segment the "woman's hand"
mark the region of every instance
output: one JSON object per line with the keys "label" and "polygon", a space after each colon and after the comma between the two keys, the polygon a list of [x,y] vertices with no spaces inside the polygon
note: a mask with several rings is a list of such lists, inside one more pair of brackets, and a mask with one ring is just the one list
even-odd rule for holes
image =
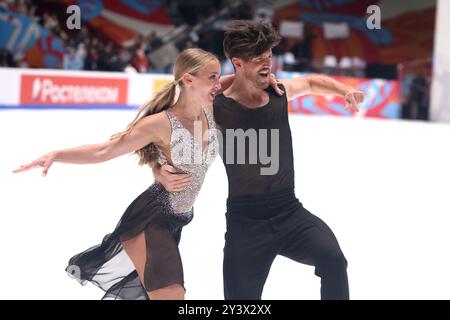
{"label": "woman's hand", "polygon": [[43,167],[44,169],[42,173],[43,176],[45,177],[51,165],[52,165],[56,158],[56,152],[51,152],[37,159],[30,163],[25,165],[22,165],[17,169],[12,172],[15,173],[23,172],[36,167]]}
{"label": "woman's hand", "polygon": [[278,95],[282,96],[284,93],[284,91],[283,90],[279,88],[278,84],[281,84],[281,82],[276,79],[275,74],[271,73],[270,76],[270,84],[275,90]]}
{"label": "woman's hand", "polygon": [[229,74],[231,75],[227,75],[220,77],[219,81],[220,85],[220,87],[219,91],[222,92],[229,88],[232,84],[235,78],[235,75],[233,74]]}

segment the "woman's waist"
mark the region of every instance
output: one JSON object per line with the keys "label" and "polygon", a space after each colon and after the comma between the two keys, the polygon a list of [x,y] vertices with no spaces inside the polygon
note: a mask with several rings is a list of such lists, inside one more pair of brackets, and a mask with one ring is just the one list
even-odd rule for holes
{"label": "woman's waist", "polygon": [[168,192],[168,194],[171,204],[175,204],[179,206],[183,206],[185,208],[192,207],[199,193],[201,186],[198,186],[194,184],[190,184],[192,185],[187,186],[184,190],[176,192]]}
{"label": "woman's waist", "polygon": [[201,188],[201,183],[196,183],[194,178],[193,182],[187,186],[184,190],[175,192],[170,192],[166,190],[162,184],[156,181],[148,188],[154,191],[158,193],[157,199],[163,204],[176,214],[186,214],[190,212],[198,195]]}

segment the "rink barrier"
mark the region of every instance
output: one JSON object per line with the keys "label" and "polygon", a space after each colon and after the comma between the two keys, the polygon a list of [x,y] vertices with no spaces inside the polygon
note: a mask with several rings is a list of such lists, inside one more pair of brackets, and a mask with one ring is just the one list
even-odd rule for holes
{"label": "rink barrier", "polygon": [[[172,80],[172,76],[168,74],[149,74],[106,72],[76,71],[37,69],[0,68],[0,109],[115,109],[119,110],[133,109],[149,100],[155,92]],[[395,119],[400,117],[400,86],[398,81],[347,77],[333,77],[339,81],[365,92],[366,96],[364,103],[360,105],[360,112],[356,114],[344,110],[344,101],[342,97],[306,95],[289,102],[289,112],[294,113],[324,115],[370,117]],[[305,74],[289,72],[279,72],[276,76],[280,79],[291,79],[295,77],[304,77]]]}

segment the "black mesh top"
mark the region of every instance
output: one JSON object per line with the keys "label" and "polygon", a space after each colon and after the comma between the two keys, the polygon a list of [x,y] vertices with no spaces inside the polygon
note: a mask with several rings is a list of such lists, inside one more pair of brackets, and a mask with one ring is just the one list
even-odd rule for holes
{"label": "black mesh top", "polygon": [[[279,96],[271,86],[266,89],[270,98],[268,104],[258,108],[248,108],[231,98],[225,97],[222,93],[214,99],[214,115],[218,128],[222,134],[219,140],[222,159],[225,165],[229,184],[229,198],[270,193],[288,189],[294,189],[294,175],[292,141],[290,128],[288,120],[288,106],[286,94]],[[242,144],[236,136],[245,131],[245,138],[241,138]],[[245,145],[245,152],[239,147]],[[286,89],[280,85],[284,91]],[[240,148],[241,152],[236,151]]]}

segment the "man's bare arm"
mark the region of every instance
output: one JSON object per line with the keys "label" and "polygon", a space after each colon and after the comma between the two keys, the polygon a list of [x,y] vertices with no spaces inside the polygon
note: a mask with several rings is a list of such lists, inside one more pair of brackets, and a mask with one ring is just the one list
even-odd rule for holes
{"label": "man's bare arm", "polygon": [[279,80],[285,86],[288,100],[292,100],[304,95],[310,94],[323,95],[335,95],[343,97],[346,101],[346,109],[350,107],[358,111],[357,105],[364,101],[364,94],[363,92],[352,87],[339,82],[329,77],[321,75],[310,75],[303,77],[298,77],[293,79]]}

